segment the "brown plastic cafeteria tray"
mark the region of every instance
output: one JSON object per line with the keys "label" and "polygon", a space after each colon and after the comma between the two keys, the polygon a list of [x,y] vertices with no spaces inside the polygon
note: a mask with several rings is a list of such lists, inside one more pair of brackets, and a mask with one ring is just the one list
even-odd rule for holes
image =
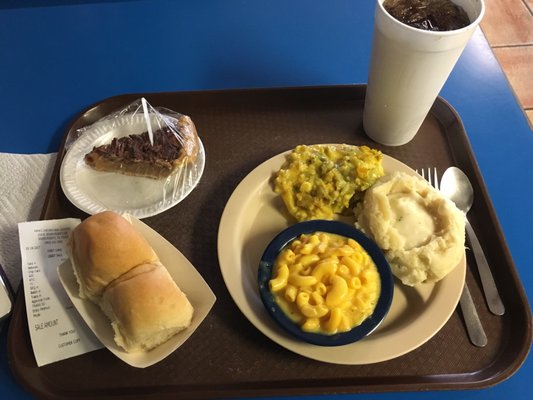
{"label": "brown plastic cafeteria tray", "polygon": [[[493,385],[511,376],[526,358],[532,340],[531,317],[529,307],[459,116],[445,101],[438,98],[413,142],[399,147],[383,147],[365,137],[361,122],[365,91],[365,85],[348,86],[139,94],[131,94],[106,99],[80,114],[65,134],[41,218],[87,217],[66,199],[59,184],[59,170],[66,139],[70,133],[143,96],[154,106],[162,106],[189,115],[195,123],[206,150],[206,167],[200,183],[185,200],[167,211],[143,220],[178,248],[197,268],[217,296],[216,304],[202,325],[181,348],[163,361],[144,370],[129,366],[104,349],[37,368],[29,336],[23,294],[19,291],[10,327],[8,344],[11,368],[18,380],[26,389],[42,398],[96,397],[101,398],[131,398],[138,397],[184,399],[223,397],[481,388]],[[316,143],[347,143],[374,147],[414,168],[436,166],[441,172],[450,165],[460,166],[472,179],[477,198],[470,219],[487,254],[506,307],[505,316],[489,314],[480,289],[479,277],[473,268],[467,270],[467,281],[488,337],[488,345],[482,349],[471,345],[466,335],[460,311],[456,311],[442,329],[429,341],[414,351],[392,360],[368,365],[350,366],[318,362],[290,352],[264,336],[241,313],[225,287],[217,259],[217,230],[225,205],[236,186],[254,168],[271,157],[298,145]]]}

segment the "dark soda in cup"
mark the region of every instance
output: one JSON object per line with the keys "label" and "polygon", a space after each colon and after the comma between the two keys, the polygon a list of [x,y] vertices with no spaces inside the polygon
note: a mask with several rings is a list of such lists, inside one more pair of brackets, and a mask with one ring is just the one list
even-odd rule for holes
{"label": "dark soda in cup", "polygon": [[469,25],[470,21],[466,13],[463,8],[455,4],[450,0],[385,0],[383,4],[386,11],[392,16],[401,22],[416,28],[431,31],[448,31],[460,29]]}

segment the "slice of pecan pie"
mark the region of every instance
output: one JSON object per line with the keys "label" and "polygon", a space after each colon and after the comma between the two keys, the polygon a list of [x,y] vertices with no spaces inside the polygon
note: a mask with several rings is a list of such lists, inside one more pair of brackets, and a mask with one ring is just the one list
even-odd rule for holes
{"label": "slice of pecan pie", "polygon": [[179,119],[179,134],[175,133],[168,125],[153,132],[153,146],[146,131],[140,134],[135,134],[118,138],[113,138],[110,143],[95,147],[84,156],[85,163],[96,170],[119,173],[127,175],[146,177],[156,179],[162,179],[168,177],[185,163],[194,162],[198,149],[198,141],[192,121],[188,117]]}

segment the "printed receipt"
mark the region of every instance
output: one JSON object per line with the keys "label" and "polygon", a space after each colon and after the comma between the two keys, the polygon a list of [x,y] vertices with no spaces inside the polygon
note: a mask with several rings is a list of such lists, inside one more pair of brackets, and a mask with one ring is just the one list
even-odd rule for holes
{"label": "printed receipt", "polygon": [[72,304],[59,279],[57,271],[57,267],[67,259],[66,243],[72,229],[80,223],[80,219],[61,219],[18,223],[22,263],[22,271],[26,308],[32,345],[38,366],[42,366],[57,361],[89,352],[104,347],[101,343],[87,326]]}

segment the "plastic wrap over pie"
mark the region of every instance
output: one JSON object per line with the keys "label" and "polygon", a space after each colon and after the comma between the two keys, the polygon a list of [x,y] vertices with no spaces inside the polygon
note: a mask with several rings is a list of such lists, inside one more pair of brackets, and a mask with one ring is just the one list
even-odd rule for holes
{"label": "plastic wrap over pie", "polygon": [[132,215],[139,218],[155,215],[177,204],[191,192],[200,180],[205,164],[205,152],[193,121],[189,116],[161,107],[153,107],[145,99],[141,98],[109,114],[89,125],[78,129],[67,141],[68,150],[62,165],[61,183],[67,198],[79,208],[90,214],[109,210]]}
{"label": "plastic wrap over pie", "polygon": [[[141,98],[141,108],[136,102],[128,107],[132,109],[130,114],[133,120],[137,112],[141,112],[145,122],[145,126],[128,132],[123,136],[110,138],[102,144],[97,144],[84,157],[86,164],[97,170],[158,179],[167,178],[179,168],[195,161],[198,151],[198,136],[194,125],[190,117],[169,111],[161,113],[150,107],[152,111],[142,105],[147,103]],[[107,118],[113,120],[115,114]],[[121,111],[119,114],[124,115]]]}

